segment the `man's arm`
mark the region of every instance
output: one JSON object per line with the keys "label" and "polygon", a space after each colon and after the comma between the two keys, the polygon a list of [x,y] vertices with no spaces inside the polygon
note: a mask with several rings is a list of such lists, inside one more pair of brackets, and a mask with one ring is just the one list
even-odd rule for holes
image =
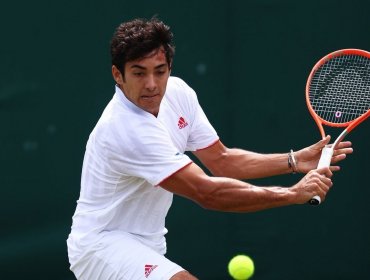
{"label": "man's arm", "polygon": [[242,181],[230,178],[222,177],[211,177],[204,173],[203,170],[193,162],[166,179],[159,184],[164,189],[192,200],[207,209],[220,211],[235,212],[250,212],[294,204],[301,204],[305,203],[314,196],[319,195],[324,201],[326,194],[332,185],[331,178],[332,174],[329,168],[325,168],[309,172],[305,177],[292,187],[288,188],[275,186],[271,187],[257,187]]}
{"label": "man's arm", "polygon": [[[208,168],[214,176],[220,176],[239,179],[245,179],[260,178],[289,173],[293,171],[288,164],[288,153],[284,154],[261,154],[234,148],[230,149],[223,145],[220,140],[213,145],[207,148],[193,152],[196,157],[200,159],[204,166]],[[330,141],[330,135],[324,139],[310,146],[295,152],[294,155],[297,162],[297,172],[306,173],[313,169],[316,169],[321,153],[321,149]],[[332,160],[332,164],[336,163],[344,159],[346,155],[352,153],[351,143],[347,141],[339,143]],[[335,171],[339,170],[339,166],[330,166],[331,171]]]}
{"label": "man's arm", "polygon": [[281,174],[291,173],[292,171],[288,164],[288,154],[261,154],[235,148],[230,149],[223,145],[220,140],[213,145],[205,149],[192,152],[214,176],[220,176],[238,179],[244,179],[261,178]]}

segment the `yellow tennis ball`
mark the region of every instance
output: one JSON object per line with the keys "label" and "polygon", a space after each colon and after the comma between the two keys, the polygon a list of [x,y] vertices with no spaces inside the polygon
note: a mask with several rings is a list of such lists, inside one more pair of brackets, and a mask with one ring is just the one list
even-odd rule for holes
{"label": "yellow tennis ball", "polygon": [[228,269],[229,273],[234,279],[239,280],[245,280],[249,278],[253,275],[255,269],[253,260],[248,256],[244,255],[237,255],[231,259],[228,265]]}

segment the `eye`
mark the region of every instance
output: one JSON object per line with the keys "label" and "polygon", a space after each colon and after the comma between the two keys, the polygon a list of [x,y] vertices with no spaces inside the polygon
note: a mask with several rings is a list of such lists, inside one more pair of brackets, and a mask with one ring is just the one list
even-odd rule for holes
{"label": "eye", "polygon": [[159,75],[164,75],[166,72],[166,70],[164,70],[160,69],[162,70],[158,70],[155,72]]}
{"label": "eye", "polygon": [[144,73],[142,72],[134,72],[133,75],[139,77],[140,77],[144,76]]}

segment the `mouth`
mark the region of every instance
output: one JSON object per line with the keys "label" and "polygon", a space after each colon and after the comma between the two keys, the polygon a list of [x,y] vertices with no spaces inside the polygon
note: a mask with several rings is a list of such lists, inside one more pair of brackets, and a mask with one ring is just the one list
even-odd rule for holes
{"label": "mouth", "polygon": [[160,95],[159,94],[155,94],[153,95],[145,95],[141,96],[142,99],[147,100],[151,100],[156,98]]}

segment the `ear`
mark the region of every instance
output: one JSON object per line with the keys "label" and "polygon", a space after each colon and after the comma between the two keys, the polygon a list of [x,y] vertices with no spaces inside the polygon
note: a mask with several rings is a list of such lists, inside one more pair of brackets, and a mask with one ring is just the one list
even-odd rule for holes
{"label": "ear", "polygon": [[123,78],[121,73],[119,69],[114,65],[112,67],[112,74],[113,78],[118,85],[120,85],[124,83]]}

